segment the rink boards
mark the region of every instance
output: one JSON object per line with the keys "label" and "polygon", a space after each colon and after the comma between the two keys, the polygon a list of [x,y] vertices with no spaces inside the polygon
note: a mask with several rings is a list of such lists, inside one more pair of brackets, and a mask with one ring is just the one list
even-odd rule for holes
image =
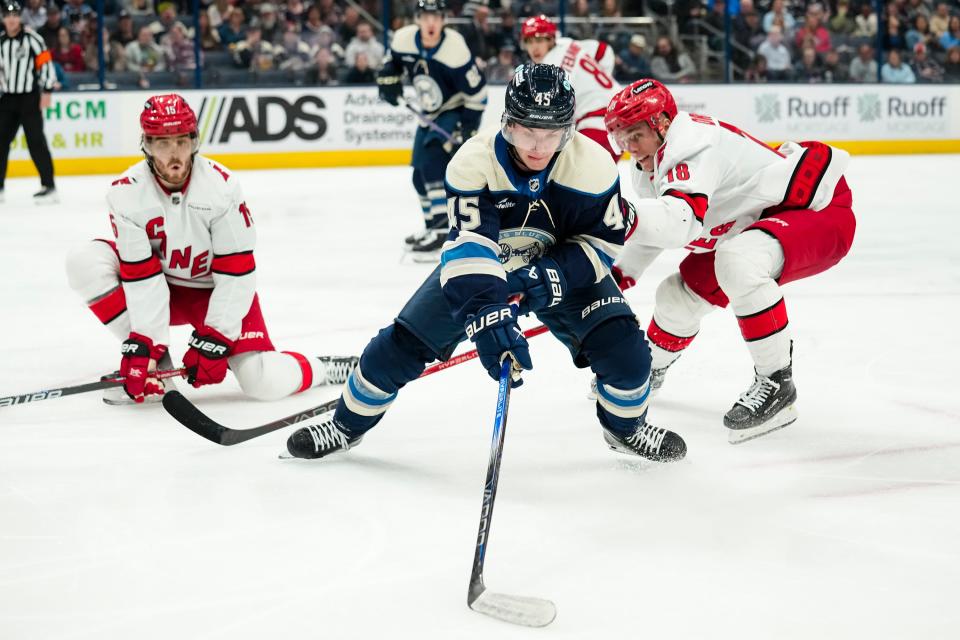
{"label": "rink boards", "polygon": [[[238,169],[395,165],[408,163],[417,120],[412,113],[379,101],[375,87],[315,88],[183,91],[198,115],[202,152]],[[730,122],[771,143],[784,140],[824,140],[857,154],[960,153],[960,85],[679,85],[672,88],[683,110],[710,114]],[[45,130],[59,174],[120,173],[140,156],[138,114],[150,92],[56,93],[46,116]],[[10,176],[35,175],[22,132],[14,142],[9,169]],[[497,125],[502,110],[504,86],[491,87],[483,126]]]}

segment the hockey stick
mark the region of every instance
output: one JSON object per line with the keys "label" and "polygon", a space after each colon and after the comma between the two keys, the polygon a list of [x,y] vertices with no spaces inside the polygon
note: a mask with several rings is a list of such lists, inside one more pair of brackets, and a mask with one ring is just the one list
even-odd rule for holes
{"label": "hockey stick", "polygon": [[[122,386],[125,379],[118,375],[109,374],[102,377],[100,381],[78,385],[45,390],[25,394],[15,395],[0,398],[0,408],[57,398],[99,390]],[[156,371],[154,375],[157,379],[165,379],[184,376],[186,372],[184,368],[178,369]]]}
{"label": "hockey stick", "polygon": [[210,418],[178,391],[168,391],[163,398],[163,405],[167,412],[185,427],[209,441],[225,446],[232,446],[323,414],[335,409],[338,399],[331,400],[308,409],[254,428],[244,429],[233,429],[220,424]]}
{"label": "hockey stick", "polygon": [[551,623],[556,616],[556,608],[553,602],[538,598],[491,592],[486,590],[483,579],[484,564],[498,482],[510,396],[513,361],[508,356],[503,363],[500,374],[498,398],[494,423],[493,435],[483,498],[477,542],[467,598],[468,606],[475,611],[510,623],[533,627],[542,627]]}
{"label": "hockey stick", "polygon": [[[223,425],[211,419],[178,391],[170,391],[164,394],[163,405],[167,412],[182,425],[204,438],[216,444],[227,446],[238,444],[312,418],[332,410],[336,407],[337,400],[332,400],[308,409],[257,427],[246,429],[234,429]],[[477,349],[475,349],[429,367],[418,377],[422,378],[478,357]],[[548,332],[547,326],[540,325],[524,331],[524,336],[528,338]]]}
{"label": "hockey stick", "polygon": [[451,133],[447,131],[438,125],[419,110],[408,102],[402,96],[398,100],[399,104],[403,106],[417,117],[421,124],[442,136],[448,142],[456,146],[459,144],[455,141]]}

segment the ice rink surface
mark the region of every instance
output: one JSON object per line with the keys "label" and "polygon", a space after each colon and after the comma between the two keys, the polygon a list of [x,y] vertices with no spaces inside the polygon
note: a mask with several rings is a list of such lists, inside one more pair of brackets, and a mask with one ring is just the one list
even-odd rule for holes
{"label": "ice rink surface", "polygon": [[[690,448],[686,461],[664,466],[612,453],[605,446],[587,392],[589,372],[574,369],[563,346],[547,335],[530,341],[535,368],[513,396],[486,573],[490,589],[553,599],[560,611],[554,624],[540,631],[515,627],[472,613],[465,605],[497,390],[476,363],[467,363],[406,387],[386,419],[353,452],[324,461],[278,461],[289,429],[231,448],[214,446],[175,423],[159,406],[107,407],[95,393],[0,410],[0,639],[344,638],[737,638],[923,638],[960,638],[960,395],[956,384],[960,275],[956,237],[956,156],[854,157],[849,173],[859,225],[853,251],[836,269],[785,288],[794,338],[799,422],[769,436],[737,446],[727,444],[721,416],[752,380],[751,364],[731,311],[716,312],[706,320],[697,341],[671,370],[650,421],[682,433]],[[242,172],[243,186],[260,233],[257,254],[260,299],[277,347],[316,353],[357,353],[394,315],[431,267],[401,264],[401,238],[416,228],[419,214],[406,167],[376,169]],[[0,396],[95,379],[118,366],[118,346],[67,286],[62,261],[69,247],[110,231],[103,198],[110,177],[63,178],[58,183],[62,205],[38,209],[29,202],[36,180],[9,180],[0,225]],[[253,426],[337,396],[337,389],[318,389],[271,405],[245,400],[231,377],[217,389],[187,392],[210,416],[237,427]],[[628,295],[645,327],[655,287],[684,254],[663,255]],[[178,362],[189,333],[174,331],[172,350]]]}

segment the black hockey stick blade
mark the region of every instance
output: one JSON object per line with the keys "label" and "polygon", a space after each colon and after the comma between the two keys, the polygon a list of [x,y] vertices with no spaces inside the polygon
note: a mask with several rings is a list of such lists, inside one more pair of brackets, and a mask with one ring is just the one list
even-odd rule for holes
{"label": "black hockey stick blade", "polygon": [[548,625],[555,619],[557,612],[555,604],[549,600],[532,597],[499,593],[488,591],[481,586],[481,590],[475,598],[468,601],[468,606],[475,611],[509,623],[531,627],[543,627]]}
{"label": "black hockey stick blade", "polygon": [[332,400],[308,409],[254,428],[244,429],[234,429],[223,425],[211,419],[178,391],[169,391],[164,394],[163,405],[166,411],[181,424],[202,437],[217,444],[225,446],[235,445],[326,413],[336,408],[337,399]]}

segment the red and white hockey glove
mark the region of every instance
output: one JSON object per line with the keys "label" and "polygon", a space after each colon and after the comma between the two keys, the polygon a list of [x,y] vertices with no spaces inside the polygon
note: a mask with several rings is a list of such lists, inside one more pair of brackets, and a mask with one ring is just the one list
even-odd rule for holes
{"label": "red and white hockey glove", "polygon": [[611,270],[613,276],[617,284],[620,288],[623,291],[636,285],[636,281],[634,278],[623,273],[619,267],[613,266]]}
{"label": "red and white hockey glove", "polygon": [[135,332],[131,332],[128,338],[121,346],[122,358],[120,368],[120,374],[124,379],[124,390],[136,403],[142,403],[146,395],[161,395],[165,392],[162,382],[151,374],[157,370],[157,362],[166,353],[167,349],[165,345],[154,345],[151,339]]}
{"label": "red and white hockey glove", "polygon": [[194,331],[189,342],[189,349],[184,356],[183,363],[187,371],[187,382],[195,387],[200,387],[204,385],[220,383],[224,380],[228,366],[227,360],[236,344],[211,327],[204,326]]}

